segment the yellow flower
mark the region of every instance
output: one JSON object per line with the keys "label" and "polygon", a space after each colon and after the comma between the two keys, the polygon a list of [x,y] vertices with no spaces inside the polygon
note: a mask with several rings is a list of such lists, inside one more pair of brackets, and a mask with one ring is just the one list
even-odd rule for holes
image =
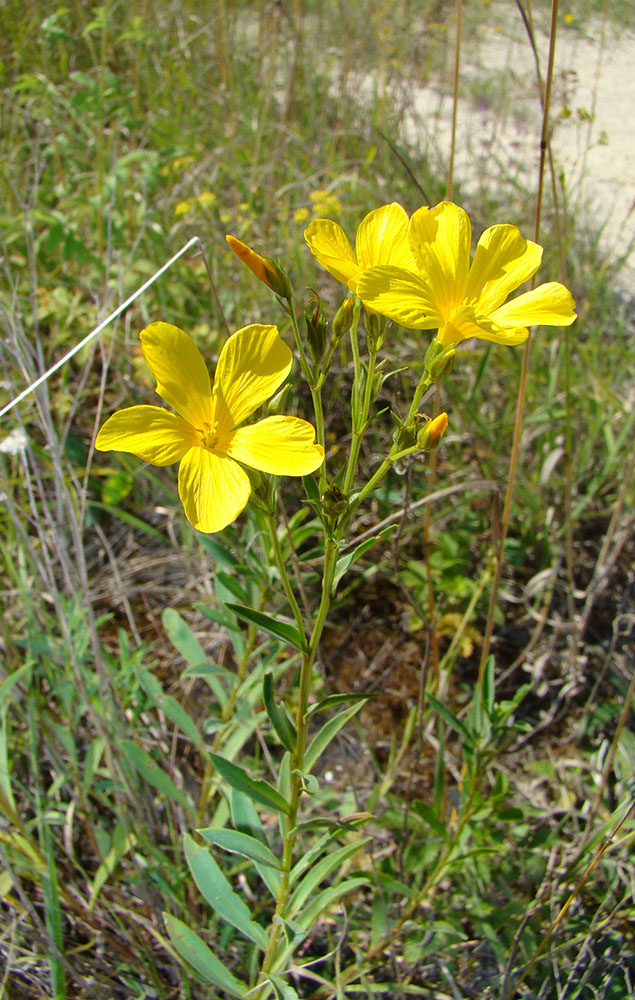
{"label": "yellow flower", "polygon": [[202,532],[217,532],[236,519],[250,497],[250,481],[238,462],[272,475],[304,476],[323,464],[324,450],[314,443],[314,429],[308,422],[292,416],[270,416],[248,426],[238,426],[276,391],[290,371],[293,356],[274,326],[252,325],[241,329],[227,340],[219,357],[213,389],[203,357],[189,336],[177,327],[157,321],[143,330],[140,336],[145,359],[157,382],[156,391],[176,412],[144,404],[115,412],[98,432],[96,446],[100,451],[121,450],[159,467],[180,462],[178,481],[179,493],[188,521]]}
{"label": "yellow flower", "polygon": [[297,208],[294,214],[294,222],[301,224],[307,221],[310,217],[310,213],[307,207],[304,206]]}
{"label": "yellow flower", "polygon": [[216,202],[216,197],[214,193],[205,191],[198,195],[196,200],[201,207],[204,208],[213,206]]}
{"label": "yellow flower", "polygon": [[545,283],[506,302],[508,295],[538,271],[542,257],[542,247],[522,237],[514,225],[495,225],[485,230],[478,242],[473,260],[470,266],[471,227],[468,215],[461,207],[449,202],[443,202],[433,208],[423,207],[414,213],[410,221],[408,235],[418,270],[414,273],[399,266],[378,266],[365,271],[358,283],[357,292],[365,305],[411,329],[438,329],[436,340],[446,346],[474,337],[510,345],[522,343],[528,336],[528,327],[533,325],[566,326],[575,321],[574,301],[566,287],[556,282]]}
{"label": "yellow flower", "polygon": [[305,232],[305,239],[312,253],[319,263],[338,280],[346,284],[352,292],[356,292],[359,279],[366,269],[376,265],[392,265],[402,269],[415,269],[415,264],[407,238],[408,216],[404,209],[395,202],[371,211],[362,221],[357,229],[355,251],[342,228],[336,223],[327,219],[317,219],[310,223]]}
{"label": "yellow flower", "polygon": [[192,199],[188,199],[180,202],[174,207],[174,214],[177,216],[181,216],[187,214],[191,210],[192,206]]}

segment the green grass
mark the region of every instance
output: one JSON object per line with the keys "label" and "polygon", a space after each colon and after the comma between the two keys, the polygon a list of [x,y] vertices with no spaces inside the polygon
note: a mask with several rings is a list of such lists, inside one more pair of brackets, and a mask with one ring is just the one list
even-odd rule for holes
{"label": "green grass", "polygon": [[[227,332],[252,322],[277,322],[287,335],[283,315],[225,246],[226,231],[284,262],[300,295],[310,285],[334,308],[344,294],[307,254],[301,218],[332,195],[329,210],[352,236],[363,214],[388,200],[415,207],[444,197],[445,159],[407,129],[412,88],[447,81],[454,43],[454,8],[446,3],[265,4],[143,3],[134,17],[122,3],[49,7],[33,1],[1,8],[0,119],[2,257],[0,406],[69,349],[193,236],[201,238],[218,295],[215,300],[201,256],[182,259],[102,335],[2,422],[0,440],[17,428],[27,436],[20,453],[0,452],[2,591],[0,651],[0,998],[200,998],[220,995],[183,968],[168,940],[162,912],[189,923],[239,977],[249,979],[252,957],[238,934],[211,912],[190,879],[182,839],[200,826],[225,825],[229,813],[205,754],[221,750],[267,780],[282,750],[266,719],[257,682],[268,667],[293,705],[295,661],[222,609],[241,590],[257,605],[284,612],[284,595],[268,575],[258,516],[249,513],[220,536],[197,536],[177,502],[175,470],[146,468],[130,456],[92,454],[95,429],[118,406],[155,399],[137,341],[143,325],[160,318],[188,329],[206,355],[215,358]],[[442,674],[437,680],[438,703],[417,701],[429,653],[428,594],[421,511],[404,516],[397,543],[388,537],[358,562],[340,591],[325,645],[325,694],[346,670],[384,693],[336,744],[315,802],[324,817],[372,811],[365,833],[374,838],[349,873],[369,876],[371,887],[316,926],[301,961],[335,953],[315,970],[329,979],[342,974],[341,996],[505,996],[528,970],[518,996],[580,1000],[629,996],[627,923],[634,918],[631,877],[632,815],[598,858],[630,801],[635,747],[631,716],[620,714],[629,695],[629,554],[632,548],[632,413],[629,409],[633,308],[597,238],[561,199],[561,255],[548,198],[544,207],[545,280],[558,277],[561,260],[578,305],[579,321],[568,333],[541,330],[533,337],[522,450],[495,629],[497,723],[478,746],[478,651],[485,624],[496,521],[507,478],[521,351],[470,344],[441,390],[451,425],[439,452],[433,488],[465,487],[433,504],[431,555]],[[359,514],[356,535],[426,493],[430,466],[417,461],[393,474]],[[479,226],[514,220],[529,236],[533,208],[495,171],[466,205]],[[350,357],[343,346],[326,393],[327,435],[333,462],[348,431],[339,402],[350,383]],[[261,922],[271,918],[270,902],[246,865],[229,854],[216,859]],[[427,334],[393,330],[384,347],[392,367],[421,365]],[[371,473],[385,452],[393,428],[386,413],[367,436],[360,462]],[[594,858],[594,866],[533,968],[527,968],[558,912]],[[406,374],[388,380],[380,401],[399,413],[408,402]],[[465,39],[498,16],[495,4],[468,6]],[[594,32],[593,6],[578,5],[574,28]],[[210,663],[233,692],[223,708]],[[295,983],[302,996],[326,996],[314,980]],[[310,395],[300,386],[292,405],[308,416]],[[348,637],[337,659],[328,660],[344,628]],[[360,96],[359,73],[373,81],[367,99]],[[457,174],[454,197],[475,187]],[[393,926],[394,947],[380,945]]]}

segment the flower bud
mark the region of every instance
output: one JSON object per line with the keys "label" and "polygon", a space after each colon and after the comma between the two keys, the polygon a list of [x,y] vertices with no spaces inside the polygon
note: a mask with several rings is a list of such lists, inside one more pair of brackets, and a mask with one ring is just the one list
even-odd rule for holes
{"label": "flower bud", "polygon": [[421,451],[429,451],[437,448],[448,426],[448,416],[446,412],[442,412],[437,416],[426,423],[419,431],[417,435],[417,445]]}
{"label": "flower bud", "polygon": [[348,507],[348,498],[342,492],[338,485],[333,482],[322,495],[322,502],[324,513],[329,517],[336,517],[343,513]]}
{"label": "flower bud", "polygon": [[328,324],[321,306],[321,302],[317,293],[313,292],[314,298],[307,303],[304,310],[304,316],[307,332],[307,343],[311,357],[317,365],[323,357],[327,342],[328,332]]}
{"label": "flower bud", "polygon": [[292,384],[287,382],[282,388],[267,404],[267,410],[269,414],[274,415],[285,413],[286,399]]}
{"label": "flower bud", "polygon": [[339,308],[333,320],[332,329],[333,341],[338,342],[351,327],[353,321],[354,311],[354,298],[350,295],[342,304]]}
{"label": "flower bud", "polygon": [[265,258],[238,239],[228,234],[226,240],[233,251],[246,265],[258,279],[265,283],[277,296],[290,302],[292,295],[292,291],[289,279],[283,268],[269,258]]}
{"label": "flower bud", "polygon": [[417,445],[418,437],[417,428],[415,423],[410,424],[400,423],[395,430],[392,438],[395,452],[398,453],[409,450]]}
{"label": "flower bud", "polygon": [[382,345],[385,334],[387,323],[387,318],[371,310],[365,310],[365,326],[369,344],[374,350],[378,350]]}
{"label": "flower bud", "polygon": [[456,353],[456,348],[452,345],[444,346],[436,339],[431,342],[424,359],[424,370],[428,373],[431,383],[437,383],[450,373],[453,367]]}

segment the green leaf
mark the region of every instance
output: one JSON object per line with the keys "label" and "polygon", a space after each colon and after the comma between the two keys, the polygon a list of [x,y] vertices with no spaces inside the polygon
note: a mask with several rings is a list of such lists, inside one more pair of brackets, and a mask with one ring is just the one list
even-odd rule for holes
{"label": "green leaf", "polygon": [[494,656],[490,655],[486,661],[482,684],[483,697],[483,701],[487,715],[491,718],[495,700]]}
{"label": "green leaf", "polygon": [[321,701],[309,707],[305,717],[307,719],[313,715],[328,708],[349,702],[365,701],[378,696],[376,694],[350,693],[340,693],[330,695]]}
{"label": "green leaf", "polygon": [[273,684],[273,677],[271,673],[267,672],[264,677],[263,686],[263,695],[266,711],[279,738],[286,749],[293,754],[296,748],[297,734],[295,727],[289,718],[284,707],[276,705],[274,697]]}
{"label": "green leaf", "polygon": [[263,844],[260,840],[238,831],[222,828],[207,827],[199,829],[198,833],[207,841],[214,844],[231,853],[237,854],[279,870],[281,865],[269,847]]}
{"label": "green leaf", "polygon": [[441,820],[431,805],[420,799],[416,799],[413,804],[414,808],[416,812],[447,845],[451,842],[445,825]]}
{"label": "green leaf", "polygon": [[189,812],[193,807],[181,790],[177,788],[172,780],[149,754],[139,746],[131,741],[123,740],[120,746],[129,762],[141,777],[160,792],[179,804]]}
{"label": "green leaf", "polygon": [[194,608],[215,624],[226,628],[230,631],[236,631],[237,624],[235,616],[224,612],[223,610],[207,605],[202,602],[198,602],[194,604]]}
{"label": "green leaf", "polygon": [[134,478],[131,473],[126,470],[122,469],[111,472],[105,479],[102,486],[101,494],[101,498],[104,504],[112,506],[118,505],[131,491],[134,485]]}
{"label": "green leaf", "polygon": [[247,795],[254,801],[273,809],[278,812],[289,814],[290,808],[289,804],[278,791],[263,780],[253,778],[241,767],[214,753],[210,753],[210,757],[219,774],[225,779],[230,786]]}
{"label": "green leaf", "polygon": [[304,770],[309,771],[331,741],[343,726],[359,711],[364,702],[360,700],[348,708],[337,714],[326,723],[313,739],[306,752],[304,759]]}
{"label": "green leaf", "polygon": [[332,585],[331,594],[334,595],[340,581],[352,564],[356,561],[367,551],[376,544],[379,539],[384,537],[396,529],[398,525],[394,524],[388,526],[383,529],[375,536],[366,540],[355,547],[352,552],[343,555],[337,560]]}
{"label": "green leaf", "polygon": [[215,912],[265,951],[268,945],[268,936],[263,927],[253,921],[249,909],[241,897],[236,894],[206,847],[197,845],[190,835],[185,834],[184,840],[186,860],[196,884],[206,900]]}
{"label": "green leaf", "polygon": [[249,986],[236,978],[227,970],[204,942],[184,922],[164,911],[164,918],[169,936],[179,955],[205,979],[233,996],[243,998]]}
{"label": "green leaf", "polygon": [[222,572],[216,573],[216,584],[220,582],[231,595],[243,604],[247,603],[249,599],[245,589],[238,580],[234,572],[232,573]]}
{"label": "green leaf", "polygon": [[[237,831],[256,840],[267,849],[269,849],[268,841],[257,812],[251,799],[233,787],[231,793],[231,814],[234,825]],[[275,900],[279,898],[280,880],[277,870],[267,865],[262,865],[254,860],[254,866]]]}
{"label": "green leaf", "polygon": [[213,557],[218,563],[221,569],[225,571],[232,572],[238,564],[239,560],[218,540],[207,535],[198,534],[197,538],[200,543]]}
{"label": "green leaf", "polygon": [[320,505],[321,501],[318,483],[312,474],[302,477],[303,488],[309,500],[316,504]]}
{"label": "green leaf", "polygon": [[283,928],[288,945],[293,949],[297,943],[303,939],[306,935],[304,928],[300,927],[296,922],[286,920],[275,914],[272,921],[276,922]]}
{"label": "green leaf", "polygon": [[29,675],[34,665],[34,661],[29,661],[8,675],[0,684],[0,707],[2,707],[14,686],[21,682],[26,677]]}
{"label": "green leaf", "polygon": [[112,845],[107,855],[98,868],[92,883],[88,905],[88,911],[92,910],[97,900],[99,893],[109,877],[123,856],[136,844],[137,838],[133,830],[127,833],[123,825],[118,823],[113,834]]}
{"label": "green leaf", "polygon": [[312,866],[308,873],[297,886],[289,902],[287,912],[292,918],[297,916],[306,900],[313,892],[316,887],[335,870],[372,840],[369,836],[351,844],[347,844],[335,851],[326,855],[320,862]]}
{"label": "green leaf", "polygon": [[158,709],[191,740],[194,745],[200,748],[203,746],[203,740],[194,722],[185,710],[175,698],[165,693],[159,681],[151,672],[144,668],[137,666],[137,672],[141,685]]}
{"label": "green leaf", "polygon": [[90,507],[103,510],[139,531],[160,541],[166,546],[170,546],[171,543],[167,536],[142,520],[122,508],[106,503],[102,503],[94,500],[90,502]]}
{"label": "green leaf", "polygon": [[281,977],[271,975],[268,980],[273,987],[277,1000],[299,1000],[299,996],[295,989],[287,984]]}
{"label": "green leaf", "polygon": [[287,622],[281,621],[267,614],[239,604],[228,603],[225,605],[239,617],[253,625],[257,628],[292,646],[301,652],[306,652],[306,640],[296,627]]}
{"label": "green leaf", "polygon": [[361,887],[369,884],[369,879],[365,877],[358,877],[349,879],[335,887],[328,888],[318,894],[300,916],[296,918],[296,922],[307,931],[308,931],[323,912],[337,900],[346,894]]}
{"label": "green leaf", "polygon": [[[206,654],[195,635],[185,621],[177,611],[171,608],[167,608],[163,611],[162,618],[163,624],[170,641],[191,667],[209,663]],[[215,675],[210,674],[208,680],[210,686],[222,708],[226,705],[228,697],[225,687]]]}
{"label": "green leaf", "polygon": [[427,692],[426,697],[431,706],[434,710],[451,728],[460,733],[467,742],[471,742],[471,735],[466,727],[450,710],[446,705]]}

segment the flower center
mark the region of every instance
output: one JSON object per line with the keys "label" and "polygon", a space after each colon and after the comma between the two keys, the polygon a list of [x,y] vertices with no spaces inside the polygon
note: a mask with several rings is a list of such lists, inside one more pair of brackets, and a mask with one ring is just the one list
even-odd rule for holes
{"label": "flower center", "polygon": [[204,421],[202,428],[198,428],[197,431],[200,437],[203,447],[213,450],[216,446],[218,442],[218,422],[214,421],[210,422]]}

